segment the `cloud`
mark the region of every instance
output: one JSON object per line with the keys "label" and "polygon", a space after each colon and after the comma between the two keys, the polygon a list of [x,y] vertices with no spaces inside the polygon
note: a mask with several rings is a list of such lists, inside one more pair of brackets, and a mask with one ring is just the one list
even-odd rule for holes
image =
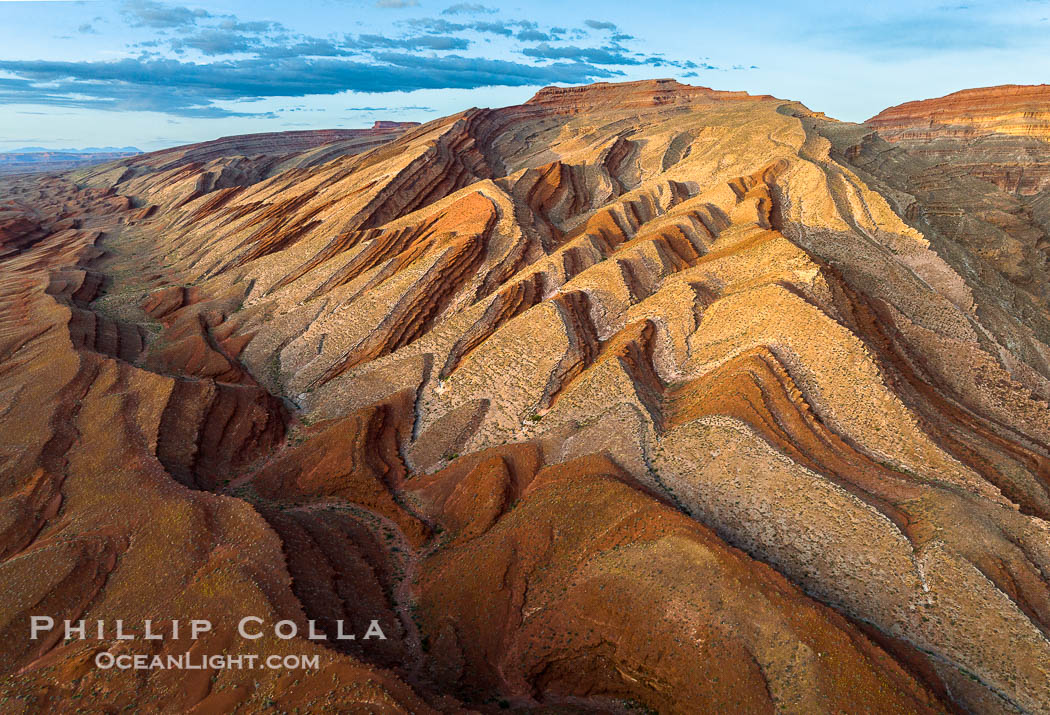
{"label": "cloud", "polygon": [[476,22],[469,26],[472,29],[479,32],[496,34],[506,36],[510,36],[514,33],[512,27],[520,26],[524,23],[518,22],[512,23],[495,21],[497,22]]}
{"label": "cloud", "polygon": [[383,107],[346,107],[343,111],[352,112],[391,112],[418,111],[432,113],[438,111],[432,107],[416,105],[411,106]]}
{"label": "cloud", "polygon": [[638,59],[623,53],[619,47],[591,48],[572,46],[565,46],[555,47],[545,42],[537,46],[523,49],[522,54],[531,57],[546,59],[566,59],[598,65],[637,65],[643,63]]}
{"label": "cloud", "polygon": [[396,52],[381,52],[374,55],[375,63],[325,58],[257,58],[198,63],[167,59],[70,62],[34,60],[0,60],[0,70],[16,77],[0,77],[0,103],[29,103],[55,106],[128,111],[158,111],[186,117],[271,116],[267,113],[242,112],[225,104],[268,97],[296,97],[339,94],[345,91],[375,93],[429,89],[471,89],[490,86],[540,86],[555,83],[579,84],[617,76],[623,73],[581,62],[560,62],[540,66],[509,61],[458,56],[426,57]]}
{"label": "cloud", "polygon": [[190,50],[194,50],[206,56],[268,51],[278,42],[290,42],[286,29],[281,23],[266,21],[243,21],[232,15],[216,15],[203,10],[167,5],[151,0],[129,0],[122,5],[121,11],[132,27],[146,27],[159,30],[161,35],[170,35],[167,31],[172,30],[178,34],[173,39],[162,41],[158,39],[148,40],[132,45],[139,48],[167,46],[172,52],[180,55]]}
{"label": "cloud", "polygon": [[205,29],[193,35],[173,40],[169,46],[176,52],[180,53],[187,49],[194,49],[206,55],[214,55],[244,53],[251,51],[260,44],[260,40],[255,37],[213,29]]}
{"label": "cloud", "polygon": [[593,29],[602,30],[615,30],[618,28],[614,23],[606,21],[586,20],[584,24]]}
{"label": "cloud", "polygon": [[243,22],[232,16],[227,16],[216,26],[224,31],[250,33],[263,33],[284,30],[284,26],[279,23],[267,21],[259,21]]}
{"label": "cloud", "polygon": [[606,78],[621,74],[616,72],[578,62],[568,63],[557,63],[541,66],[520,64],[513,61],[471,58],[454,55],[436,58],[402,54],[385,53],[374,56],[378,60],[395,65],[399,68],[410,69],[421,74],[410,82],[421,85],[417,88],[447,88],[470,89],[487,86],[525,86],[558,82],[570,84],[588,82],[598,78]]}
{"label": "cloud", "polygon": [[454,23],[443,19],[433,18],[416,18],[405,21],[408,26],[422,30],[437,33],[443,33],[460,32],[467,29],[469,26],[461,23]]}
{"label": "cloud", "polygon": [[516,39],[523,41],[548,41],[552,39],[551,35],[534,29],[526,29],[521,31],[516,35]]}
{"label": "cloud", "polygon": [[282,58],[307,57],[344,57],[352,54],[351,50],[330,40],[318,38],[303,38],[295,43],[279,43],[257,47],[253,51],[260,56],[273,59]]}
{"label": "cloud", "polygon": [[473,14],[487,13],[492,14],[498,11],[492,8],[487,7],[478,3],[461,2],[450,6],[441,12],[442,15]]}
{"label": "cloud", "polygon": [[89,23],[85,23],[80,25],[77,30],[81,34],[99,34],[95,28]]}
{"label": "cloud", "polygon": [[523,20],[505,21],[476,21],[468,23],[458,23],[439,18],[416,18],[407,20],[405,24],[416,29],[433,33],[441,33],[445,34],[461,32],[470,30],[481,33],[493,34],[508,37],[514,36],[515,30],[534,30],[539,26],[535,22]]}
{"label": "cloud", "polygon": [[[244,21],[232,15],[218,15],[190,10],[186,8],[163,5],[153,0],[136,0],[125,8],[130,22],[136,25],[147,23],[156,28],[164,27],[176,29],[176,34],[161,32],[159,37],[142,41],[132,46],[141,49],[166,47],[179,57],[193,51],[207,57],[247,54],[268,58],[321,57],[344,57],[357,54],[366,56],[377,50],[435,51],[440,52],[462,51],[471,47],[471,40],[458,35],[467,32],[496,35],[525,42],[550,41],[552,37],[538,29],[537,23],[525,20],[476,20],[465,22],[454,22],[441,18],[412,18],[400,24],[422,31],[419,35],[398,37],[387,34],[346,35],[343,40],[295,35],[280,23],[265,21]],[[474,11],[485,6],[461,2],[467,8],[456,12]]]}
{"label": "cloud", "polygon": [[376,7],[388,9],[399,9],[418,6],[419,4],[418,0],[377,0]]}
{"label": "cloud", "polygon": [[121,6],[121,11],[129,20],[133,26],[161,29],[172,29],[189,28],[195,25],[201,19],[212,17],[211,13],[198,9],[193,10],[180,6],[171,6],[150,0],[128,0]]}
{"label": "cloud", "polygon": [[348,45],[358,49],[371,49],[375,48],[421,50],[460,50],[467,49],[470,43],[467,39],[444,35],[426,35],[403,38],[391,38],[379,35],[359,35],[355,39],[347,38]]}
{"label": "cloud", "polygon": [[[276,116],[269,112],[239,112],[212,105],[205,101],[194,101],[184,95],[180,97],[173,93],[166,96],[155,87],[145,91],[141,88],[124,84],[110,83],[106,86],[99,84],[92,89],[83,86],[79,80],[67,78],[63,81],[53,81],[46,89],[35,82],[18,79],[0,79],[0,104],[25,103],[69,108],[126,111],[149,111],[166,112],[192,118],[244,117],[267,117]],[[81,88],[90,90],[85,93]]]}

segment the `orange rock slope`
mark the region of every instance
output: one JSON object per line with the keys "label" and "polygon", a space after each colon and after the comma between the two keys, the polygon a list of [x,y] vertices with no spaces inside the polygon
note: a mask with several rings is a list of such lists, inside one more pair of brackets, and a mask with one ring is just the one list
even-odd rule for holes
{"label": "orange rock slope", "polygon": [[866,122],[883,133],[895,134],[903,138],[918,136],[974,136],[993,133],[1021,136],[1032,136],[1044,139],[1050,138],[1050,85],[1027,86],[1019,85],[1002,86],[963,90],[939,98],[909,102],[884,110]]}
{"label": "orange rock slope", "polygon": [[[233,137],[51,177],[4,179],[0,224],[0,628],[0,698],[16,712],[127,707],[177,712],[281,711],[814,712],[1050,712],[1050,337],[1045,264],[1024,260],[1046,244],[1046,189],[1003,183],[981,137],[902,139],[882,125],[845,125],[786,101],[662,81],[546,89],[521,107],[470,110],[420,126],[385,124],[364,132]],[[319,665],[303,670],[116,671],[94,667],[96,654],[186,652],[206,654],[318,654]],[[216,627],[200,640],[28,639],[31,615],[136,623],[207,617]],[[329,640],[240,639],[235,626],[242,616],[316,624]],[[386,640],[336,640],[340,621],[359,632],[376,619]],[[985,211],[961,232],[952,206]],[[1042,139],[1022,137],[1031,157],[1042,157]]]}

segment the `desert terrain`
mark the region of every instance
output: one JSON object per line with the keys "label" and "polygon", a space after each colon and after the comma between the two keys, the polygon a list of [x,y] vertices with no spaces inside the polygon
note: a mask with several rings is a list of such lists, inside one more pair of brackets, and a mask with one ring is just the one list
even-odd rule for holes
{"label": "desert terrain", "polygon": [[[862,124],[839,122],[793,101],[656,81],[545,88],[522,106],[469,110],[421,125],[381,121],[374,128],[235,136],[64,172],[0,178],[0,710],[13,713],[154,711],[173,712],[888,712],[1050,713],[1050,86],[985,88],[890,108]],[[94,667],[97,654],[317,653],[318,669],[118,672]],[[92,622],[209,618],[216,627],[200,640],[28,639],[31,615]],[[335,631],[335,623],[382,623],[386,641],[238,638],[243,615]]]}

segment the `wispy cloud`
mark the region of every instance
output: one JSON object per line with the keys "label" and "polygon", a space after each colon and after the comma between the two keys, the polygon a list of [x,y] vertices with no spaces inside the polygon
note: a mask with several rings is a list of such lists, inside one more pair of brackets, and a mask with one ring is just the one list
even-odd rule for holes
{"label": "wispy cloud", "polygon": [[526,29],[518,32],[515,36],[519,41],[533,42],[534,41],[550,41],[553,36],[535,29]]}
{"label": "wispy cloud", "polygon": [[523,49],[522,54],[531,57],[547,59],[567,59],[599,65],[635,65],[642,64],[641,60],[625,53],[618,47],[588,48],[573,46],[553,46],[547,43],[543,43],[537,46]]}
{"label": "wispy cloud", "polygon": [[165,29],[187,28],[194,26],[200,20],[211,16],[210,12],[200,9],[192,10],[186,7],[166,5],[152,0],[127,0],[122,7],[122,12],[131,22],[132,26]]}
{"label": "wispy cloud", "polygon": [[242,53],[248,52],[261,45],[261,38],[214,29],[206,29],[192,35],[170,41],[170,47],[179,54],[187,49],[194,49],[205,55],[216,55]]}
{"label": "wispy cloud", "polygon": [[389,106],[375,107],[349,107],[344,109],[344,111],[351,112],[385,112],[390,113],[404,111],[415,111],[432,112],[437,111],[433,108],[428,106],[412,105],[407,106],[401,106],[393,107]]}
{"label": "wispy cloud", "polygon": [[497,12],[495,8],[490,8],[478,3],[462,2],[450,6],[441,12],[444,15],[475,14],[486,13],[493,14]]}
{"label": "wispy cloud", "polygon": [[470,43],[467,39],[448,35],[425,35],[400,38],[393,38],[381,35],[368,34],[370,35],[359,35],[355,38],[347,37],[347,44],[352,47],[363,49],[383,48],[388,49],[396,48],[414,50],[435,50],[446,51],[467,49]]}
{"label": "wispy cloud", "polygon": [[453,22],[440,18],[415,18],[405,21],[405,24],[419,30],[435,33],[454,33],[468,31],[498,35],[509,37],[513,36],[516,30],[535,30],[538,26],[536,22],[522,20],[500,20],[464,22]]}

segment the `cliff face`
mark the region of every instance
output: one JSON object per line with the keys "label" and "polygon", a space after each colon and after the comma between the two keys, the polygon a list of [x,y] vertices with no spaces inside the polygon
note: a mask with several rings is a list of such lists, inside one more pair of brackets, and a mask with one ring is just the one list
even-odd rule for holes
{"label": "cliff face", "polygon": [[[864,705],[887,712],[1047,710],[1050,681],[1050,326],[1045,264],[1010,260],[1009,250],[1042,251],[1038,223],[1049,202],[1032,181],[972,169],[997,134],[941,149],[942,138],[887,142],[878,127],[832,122],[796,103],[661,82],[544,89],[523,106],[472,110],[416,127],[378,125],[371,133],[233,138],[161,152],[56,178],[7,180],[0,220],[0,394],[0,447],[12,457],[0,464],[0,620],[4,693],[44,708],[68,702],[208,711],[263,707],[428,712],[462,710],[837,712]],[[252,651],[319,653],[321,670],[288,674],[225,670],[137,677],[90,667],[99,650],[176,652],[180,642],[26,641],[29,614],[68,618],[211,618],[217,625],[200,652],[240,653],[234,626],[243,614],[322,627],[379,620],[388,637],[383,643],[262,639]],[[1039,157],[1039,139],[1010,136]]]}
{"label": "cliff face", "polygon": [[[914,219],[936,230],[930,236],[952,236],[951,246],[944,244],[938,251],[945,252],[964,246],[969,258],[963,270],[977,290],[987,290],[987,298],[979,303],[981,311],[1000,310],[1023,316],[1045,341],[1048,332],[1040,316],[1050,305],[1050,236],[1050,85],[1028,87],[1010,86],[968,90],[937,99],[911,102],[884,111],[866,123],[878,132],[854,148],[856,162],[881,175],[886,181],[908,193],[915,201],[907,210]],[[901,151],[886,152],[876,139],[887,140]]]}
{"label": "cliff face", "polygon": [[1007,85],[1002,86],[965,90],[934,99],[908,102],[885,110],[865,122],[891,140],[948,137],[975,137],[994,133],[1050,139],[1050,85],[1027,86]]}

